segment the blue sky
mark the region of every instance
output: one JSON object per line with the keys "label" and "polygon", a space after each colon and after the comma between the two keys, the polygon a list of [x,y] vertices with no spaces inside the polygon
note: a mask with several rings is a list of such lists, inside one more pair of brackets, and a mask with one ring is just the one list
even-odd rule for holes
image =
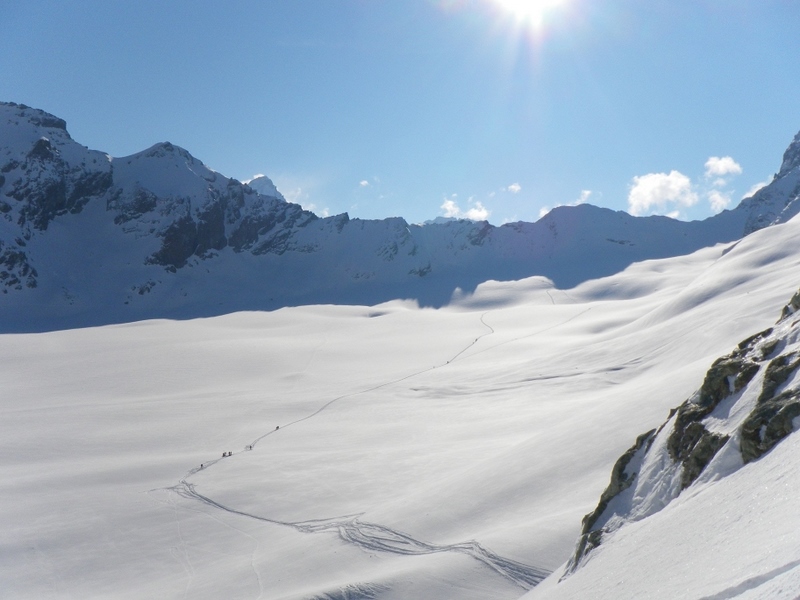
{"label": "blue sky", "polygon": [[64,117],[75,140],[115,156],[131,154],[164,140],[184,147],[215,170],[243,181],[260,172],[269,175],[286,196],[323,215],[348,211],[353,218],[401,216],[414,223],[446,214],[485,217],[492,223],[538,219],[549,207],[583,201],[640,214],[675,214],[682,218],[705,218],[726,205],[733,207],[748,190],[778,170],[782,153],[800,127],[800,1],[781,0],[560,0],[535,18],[521,17],[523,1],[489,0],[307,0],[130,2],[86,0],[76,3],[29,0],[2,5],[0,48],[0,99],[28,104]]}

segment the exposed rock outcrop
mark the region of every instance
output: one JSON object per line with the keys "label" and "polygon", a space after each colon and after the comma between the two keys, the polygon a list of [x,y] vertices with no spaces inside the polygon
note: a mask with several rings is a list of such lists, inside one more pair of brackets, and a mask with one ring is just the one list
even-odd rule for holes
{"label": "exposed rock outcrop", "polygon": [[583,518],[581,532],[574,555],[570,560],[566,570],[567,574],[572,573],[581,563],[585,556],[602,542],[603,528],[597,526],[598,522],[607,510],[613,500],[631,487],[637,474],[638,464],[631,465],[636,457],[646,451],[652,441],[657,430],[654,429],[639,436],[633,446],[618,459],[613,468],[609,485],[602,493],[597,508]]}
{"label": "exposed rock outcrop", "polygon": [[[776,325],[744,340],[729,354],[715,361],[707,373],[701,386],[694,395],[670,413],[668,420],[658,430],[644,433],[617,462],[612,470],[611,480],[594,511],[586,515],[575,552],[564,573],[565,578],[581,566],[606,537],[629,522],[643,519],[660,510],[698,480],[711,481],[716,477],[724,477],[744,465],[759,459],[800,426],[800,320],[794,316],[800,305],[799,291],[784,308]],[[714,459],[725,447],[727,454],[724,467],[714,468]],[[738,468],[733,463],[732,452],[738,454]]]}

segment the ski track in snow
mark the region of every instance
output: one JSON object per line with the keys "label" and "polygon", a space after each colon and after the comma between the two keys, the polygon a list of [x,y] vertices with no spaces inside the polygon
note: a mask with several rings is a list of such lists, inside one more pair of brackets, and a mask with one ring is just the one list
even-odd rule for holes
{"label": "ski track in snow", "polygon": [[[546,570],[505,558],[485,548],[475,540],[453,544],[440,545],[418,540],[405,533],[382,525],[360,521],[360,514],[296,522],[283,521],[242,511],[222,504],[198,492],[194,484],[187,480],[201,469],[205,471],[222,459],[218,458],[203,463],[203,467],[196,467],[188,471],[177,485],[167,489],[183,497],[199,501],[207,505],[229,513],[273,524],[290,527],[304,533],[336,532],[341,540],[367,551],[377,551],[400,555],[422,555],[446,552],[455,552],[467,555],[480,562],[524,589],[530,589],[539,583],[551,573]],[[234,453],[228,457],[254,449],[262,439],[317,416],[338,401],[374,391],[412,378],[436,369],[436,365],[362,390],[342,395],[327,402],[311,414],[281,426],[258,437],[243,450]],[[489,331],[476,338],[440,367],[444,367],[455,361],[484,337],[495,333],[494,328],[485,321],[486,312],[480,316],[480,321]],[[567,323],[588,311],[583,311],[565,321],[524,337],[529,337]],[[253,567],[263,593],[263,586],[254,563]]]}
{"label": "ski track in snow", "polygon": [[184,478],[173,490],[183,497],[195,499],[215,508],[234,514],[273,524],[291,527],[303,533],[314,533],[335,532],[344,541],[367,551],[377,551],[401,555],[422,555],[446,552],[458,552],[474,558],[526,590],[536,585],[549,575],[549,571],[505,558],[485,548],[475,540],[453,544],[440,545],[418,540],[400,531],[381,525],[360,521],[358,515],[348,515],[327,519],[291,522],[274,519],[239,510],[222,504],[198,492],[194,485]]}
{"label": "ski track in snow", "polygon": [[[469,356],[470,358],[508,344],[539,335],[565,325],[591,311],[593,307],[589,307],[584,310],[576,314],[561,322],[548,326],[544,328],[522,336],[507,340],[477,351]],[[459,355],[466,351],[469,347],[461,351]],[[481,317],[482,323],[483,321],[483,317]],[[485,323],[483,324],[490,327]],[[492,328],[492,334],[494,331]],[[470,345],[471,347],[474,343]]]}
{"label": "ski track in snow", "polygon": [[184,600],[188,598],[191,587],[195,579],[195,569],[192,563],[187,549],[187,545],[182,533],[181,523],[178,513],[178,507],[171,497],[167,495],[167,503],[173,511],[177,533],[179,540],[179,545],[171,549],[170,553],[173,557],[184,569],[187,576],[187,580],[183,596]]}

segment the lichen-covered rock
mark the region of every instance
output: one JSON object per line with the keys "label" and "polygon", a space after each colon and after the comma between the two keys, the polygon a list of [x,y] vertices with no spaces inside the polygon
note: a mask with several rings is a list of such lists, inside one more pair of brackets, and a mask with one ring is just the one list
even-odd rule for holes
{"label": "lichen-covered rock", "polygon": [[633,446],[626,451],[617,461],[613,467],[609,485],[603,492],[595,510],[585,516],[582,521],[582,529],[575,553],[568,563],[566,573],[571,573],[577,568],[588,554],[602,542],[603,528],[596,526],[606,512],[612,500],[631,487],[636,476],[636,470],[629,470],[629,466],[636,455],[646,449],[656,433],[655,429],[638,436]]}
{"label": "lichen-covered rock", "polygon": [[695,481],[728,440],[729,436],[709,432],[701,423],[694,422],[685,431],[683,439],[684,444],[681,448],[678,458],[683,464],[681,475],[681,489],[686,489]]}
{"label": "lichen-covered rock", "polygon": [[786,382],[791,375],[800,365],[800,353],[789,353],[777,357],[770,361],[765,370],[764,379],[762,386],[762,390],[758,400],[759,406],[774,397],[775,393],[780,386]]}
{"label": "lichen-covered rock", "polygon": [[752,412],[742,425],[740,446],[743,460],[745,464],[756,460],[765,454],[787,436],[794,431],[793,420],[800,416],[800,391],[792,390],[760,403],[758,407]]}
{"label": "lichen-covered rock", "polygon": [[800,291],[797,291],[791,299],[783,309],[781,315],[780,320],[783,320],[792,315],[800,309]]}
{"label": "lichen-covered rock", "polygon": [[758,345],[771,334],[772,328],[743,340],[732,353],[715,361],[707,373],[701,387],[696,395],[682,404],[675,412],[675,419],[672,431],[666,443],[671,459],[683,463],[681,485],[683,490],[693,483],[729,437],[709,433],[701,422],[727,397],[742,390],[753,378],[760,369],[759,361],[763,359],[764,347]]}

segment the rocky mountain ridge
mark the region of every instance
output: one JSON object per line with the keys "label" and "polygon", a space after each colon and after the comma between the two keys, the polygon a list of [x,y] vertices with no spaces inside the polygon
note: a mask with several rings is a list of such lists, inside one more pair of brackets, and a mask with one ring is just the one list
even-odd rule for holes
{"label": "rocky mountain ridge", "polygon": [[459,221],[413,225],[398,217],[379,220],[350,219],[347,214],[321,218],[284,199],[266,177],[250,186],[212,171],[185,150],[165,141],[128,157],[115,158],[80,145],[70,137],[63,119],[23,105],[0,103],[0,322],[3,330],[37,330],[161,317],[184,318],[246,309],[259,310],[308,303],[376,303],[397,298],[414,299],[421,304],[437,306],[449,302],[455,291],[469,292],[488,279],[513,280],[541,274],[560,288],[616,272],[637,261],[684,254],[715,243],[734,241],[750,231],[791,218],[800,208],[800,142],[795,137],[773,182],[737,208],[701,222],[682,222],[662,217],[638,217],[588,205],[557,208],[536,223],[513,223],[495,227],[486,222]]}

